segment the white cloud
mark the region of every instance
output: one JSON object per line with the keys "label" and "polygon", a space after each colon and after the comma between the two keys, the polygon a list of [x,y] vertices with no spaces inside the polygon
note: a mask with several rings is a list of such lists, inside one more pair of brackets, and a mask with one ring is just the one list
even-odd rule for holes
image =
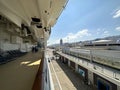
{"label": "white cloud", "polygon": [[98,28],[96,34],[99,35],[101,31],[100,28]]}
{"label": "white cloud", "polygon": [[109,31],[104,31],[103,34],[107,34],[108,32]]}
{"label": "white cloud", "polygon": [[67,33],[69,34],[65,37],[63,39],[64,42],[71,42],[79,40],[81,40],[79,39],[85,36],[90,36],[91,35],[88,31],[88,29],[84,29],[82,30],[81,30],[74,34],[72,33]]}
{"label": "white cloud", "polygon": [[96,34],[99,35],[103,35],[103,36],[108,33],[110,32],[106,31],[106,28],[99,28],[96,30]]}
{"label": "white cloud", "polygon": [[56,40],[49,40],[47,43],[47,45],[58,44],[60,41],[60,39]]}
{"label": "white cloud", "polygon": [[[79,31],[76,33],[69,33],[64,37],[62,39],[64,43],[67,42],[73,42],[78,41],[84,37],[87,36],[91,36],[91,33],[88,32],[88,29],[84,29]],[[48,45],[54,44],[58,44],[60,41],[60,39],[52,41],[49,41]]]}
{"label": "white cloud", "polygon": [[114,13],[113,18],[117,18],[120,17],[120,8],[118,11],[117,9]]}
{"label": "white cloud", "polygon": [[120,31],[120,27],[118,27],[114,28],[118,31]]}
{"label": "white cloud", "polygon": [[104,31],[103,34],[103,36],[109,36],[109,34],[110,36],[109,31]]}

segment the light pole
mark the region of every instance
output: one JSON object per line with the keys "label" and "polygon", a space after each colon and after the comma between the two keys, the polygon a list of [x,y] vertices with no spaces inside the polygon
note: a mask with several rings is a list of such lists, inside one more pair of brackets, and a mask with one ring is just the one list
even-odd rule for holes
{"label": "light pole", "polygon": [[93,58],[92,51],[91,49],[90,51],[90,62],[92,63]]}

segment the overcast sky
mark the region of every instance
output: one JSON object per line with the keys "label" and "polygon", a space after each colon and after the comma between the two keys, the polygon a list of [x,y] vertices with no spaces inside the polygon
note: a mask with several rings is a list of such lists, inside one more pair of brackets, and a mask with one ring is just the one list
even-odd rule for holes
{"label": "overcast sky", "polygon": [[69,1],[66,7],[59,18],[56,24],[52,28],[52,32],[48,41],[49,46],[51,44],[59,43],[60,39],[63,39],[63,42],[73,42],[80,41],[89,40],[97,38],[105,37],[107,36],[120,35],[120,0],[69,0]]}

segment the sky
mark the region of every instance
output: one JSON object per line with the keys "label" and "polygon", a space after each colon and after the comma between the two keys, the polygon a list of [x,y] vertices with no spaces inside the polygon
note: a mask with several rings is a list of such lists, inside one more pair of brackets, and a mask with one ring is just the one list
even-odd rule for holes
{"label": "sky", "polygon": [[88,40],[92,40],[98,38],[106,37],[109,36],[120,35],[120,0],[69,0],[65,9],[64,9],[57,22],[52,28],[52,32],[48,41],[48,45],[60,43],[60,39],[63,39],[63,42],[75,42]]}

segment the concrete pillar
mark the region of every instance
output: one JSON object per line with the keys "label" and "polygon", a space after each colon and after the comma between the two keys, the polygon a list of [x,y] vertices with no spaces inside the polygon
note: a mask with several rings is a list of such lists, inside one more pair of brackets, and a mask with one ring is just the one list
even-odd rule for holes
{"label": "concrete pillar", "polygon": [[61,61],[63,57],[61,55]]}
{"label": "concrete pillar", "polygon": [[120,86],[117,86],[117,90],[120,90]]}
{"label": "concrete pillar", "polygon": [[75,71],[78,72],[78,64],[75,63]]}
{"label": "concrete pillar", "polygon": [[62,56],[60,56],[60,61],[62,61]]}
{"label": "concrete pillar", "polygon": [[63,57],[61,55],[61,60],[63,63]]}
{"label": "concrete pillar", "polygon": [[63,58],[64,59],[62,55],[60,60],[62,61],[60,62],[63,62]]}
{"label": "concrete pillar", "polygon": [[66,58],[64,57],[63,61],[64,59],[64,64],[66,62]]}
{"label": "concrete pillar", "polygon": [[68,65],[70,68],[70,60],[68,60]]}
{"label": "concrete pillar", "polygon": [[92,72],[88,70],[88,82],[89,84],[93,84],[94,82],[93,76],[93,72]]}

